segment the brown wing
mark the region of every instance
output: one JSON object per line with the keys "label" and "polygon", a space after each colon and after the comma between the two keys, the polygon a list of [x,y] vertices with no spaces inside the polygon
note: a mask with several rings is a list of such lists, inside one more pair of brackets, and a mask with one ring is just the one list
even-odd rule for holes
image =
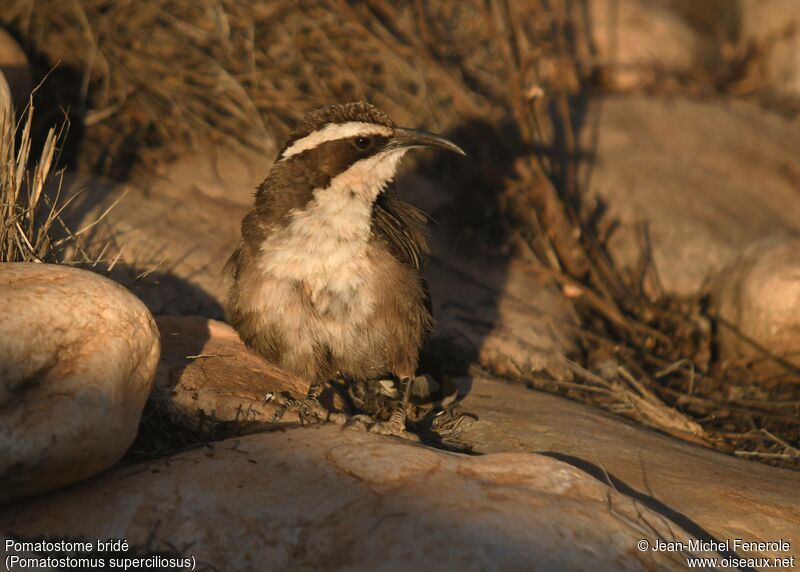
{"label": "brown wing", "polygon": [[416,270],[421,270],[424,264],[425,257],[430,251],[428,243],[429,239],[426,227],[428,219],[427,215],[418,209],[403,201],[390,189],[380,195],[374,204],[372,214],[374,231],[386,241],[393,256],[405,264]]}
{"label": "brown wing", "polygon": [[430,252],[428,231],[426,225],[429,219],[425,213],[400,199],[391,188],[380,194],[373,206],[373,228],[377,235],[383,238],[387,244],[392,255],[401,262],[417,271],[425,297],[425,306],[429,314],[433,314],[430,294],[427,283],[421,276],[421,271],[425,263],[425,258]]}

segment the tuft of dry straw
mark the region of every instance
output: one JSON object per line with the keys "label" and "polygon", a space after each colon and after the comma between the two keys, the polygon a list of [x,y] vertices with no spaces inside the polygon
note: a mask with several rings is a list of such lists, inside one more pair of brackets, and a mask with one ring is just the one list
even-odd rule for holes
{"label": "tuft of dry straw", "polygon": [[61,214],[70,201],[60,201],[64,171],[58,168],[59,146],[65,137],[67,126],[65,121],[58,127],[49,127],[40,152],[34,154],[32,132],[34,109],[32,99],[18,122],[10,109],[0,112],[0,262],[97,263],[84,249],[79,238],[83,231],[72,232],[62,220]]}
{"label": "tuft of dry straw", "polygon": [[[567,2],[538,3],[559,31],[553,39],[551,59],[560,62],[560,74],[544,79],[537,73],[533,46],[544,45],[536,31],[518,25],[519,1],[493,0],[487,15],[514,86],[509,93],[523,141],[532,148],[547,149],[551,152],[521,157],[516,167],[521,179],[508,185],[506,212],[522,255],[527,257],[534,269],[557,285],[573,302],[581,323],[576,332],[582,351],[582,364],[567,363],[577,381],[530,379],[530,371],[519,374],[535,386],[586,401],[681,438],[765,462],[800,466],[800,389],[796,367],[765,354],[785,369],[783,375],[765,381],[746,368],[735,368],[713,361],[713,323],[716,317],[709,314],[701,297],[680,299],[646,288],[648,276],[658,285],[658,275],[643,239],[643,268],[638,272],[624,272],[614,265],[604,246],[596,214],[584,204],[579,165],[578,125],[581,97],[586,95],[596,71],[580,55],[592,52],[581,32],[590,24],[576,7]],[[531,84],[544,87],[543,92],[531,99]]]}
{"label": "tuft of dry straw", "polygon": [[[428,3],[332,0],[328,2],[285,0],[258,2],[251,0],[149,0],[141,2],[109,2],[105,0],[67,0],[45,3],[28,0],[1,0],[0,21],[14,28],[30,51],[59,68],[53,78],[61,81],[60,107],[69,108],[73,122],[85,128],[80,161],[99,168],[123,155],[126,145],[136,154],[142,147],[167,148],[210,141],[232,146],[243,145],[269,151],[306,111],[335,102],[368,100],[385,110],[399,123],[445,129],[457,115],[487,116],[498,111],[504,85],[502,70],[491,48],[478,3],[436,0]],[[432,43],[431,35],[447,41]]]}
{"label": "tuft of dry straw", "polygon": [[45,187],[53,180],[60,191],[62,173],[54,170],[57,159],[57,143],[64,131],[49,128],[42,150],[32,169],[28,169],[31,158],[33,108],[31,104],[23,114],[22,121],[18,124],[10,110],[0,115],[0,262],[38,262],[51,261],[54,257],[57,246],[51,235],[58,220],[59,212],[45,194]]}

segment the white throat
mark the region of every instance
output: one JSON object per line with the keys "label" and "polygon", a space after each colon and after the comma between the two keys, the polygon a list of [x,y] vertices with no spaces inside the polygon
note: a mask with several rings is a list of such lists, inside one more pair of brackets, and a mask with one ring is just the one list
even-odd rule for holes
{"label": "white throat", "polygon": [[292,211],[288,225],[268,238],[261,246],[267,256],[262,257],[261,269],[278,278],[306,283],[312,288],[333,288],[342,292],[360,288],[368,277],[364,275],[368,266],[365,262],[366,252],[371,231],[373,203],[395,176],[399,162],[407,149],[393,149],[358,161],[332,179],[327,187],[314,190],[312,199],[304,208]]}
{"label": "white throat", "polygon": [[327,188],[315,190],[315,196],[326,194],[348,198],[355,194],[371,204],[377,197],[394,178],[400,160],[408,149],[400,148],[381,152],[367,158],[355,162],[348,168],[338,175],[332,178]]}

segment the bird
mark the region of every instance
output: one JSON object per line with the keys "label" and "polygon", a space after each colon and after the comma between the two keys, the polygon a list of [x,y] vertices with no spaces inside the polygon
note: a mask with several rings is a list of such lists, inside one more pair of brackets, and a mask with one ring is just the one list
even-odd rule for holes
{"label": "bird", "polygon": [[291,406],[307,414],[320,411],[319,396],[332,379],[361,383],[391,378],[397,385],[398,399],[387,419],[361,419],[369,431],[396,435],[405,431],[410,385],[419,363],[420,351],[433,326],[430,297],[422,273],[429,246],[426,214],[402,200],[392,184],[401,159],[411,148],[438,148],[465,156],[465,152],[451,140],[427,131],[398,127],[385,113],[367,102],[353,102],[324,107],[306,114],[289,135],[265,179],[256,189],[254,205],[241,222],[241,240],[225,266],[232,279],[227,305],[229,321],[247,346],[277,366],[310,380],[310,390],[303,401],[284,396],[275,421]]}

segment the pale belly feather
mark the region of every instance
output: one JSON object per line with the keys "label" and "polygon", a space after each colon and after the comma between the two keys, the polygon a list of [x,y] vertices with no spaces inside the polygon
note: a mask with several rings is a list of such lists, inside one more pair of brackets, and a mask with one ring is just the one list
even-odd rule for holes
{"label": "pale belly feather", "polygon": [[375,310],[376,277],[369,251],[370,219],[371,205],[355,197],[350,201],[331,200],[318,196],[309,209],[295,214],[291,223],[268,237],[261,246],[258,263],[254,267],[250,280],[259,294],[250,298],[251,311],[259,315],[261,320],[279,333],[295,354],[312,354],[327,350],[334,356],[352,356],[365,351],[369,325]]}

